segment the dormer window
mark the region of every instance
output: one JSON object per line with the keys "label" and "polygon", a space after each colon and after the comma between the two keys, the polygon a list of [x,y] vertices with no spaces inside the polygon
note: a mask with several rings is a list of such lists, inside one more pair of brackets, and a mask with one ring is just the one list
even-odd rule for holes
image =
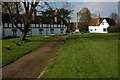
{"label": "dormer window", "polygon": [[104,25],[104,22],[102,22],[102,25]]}

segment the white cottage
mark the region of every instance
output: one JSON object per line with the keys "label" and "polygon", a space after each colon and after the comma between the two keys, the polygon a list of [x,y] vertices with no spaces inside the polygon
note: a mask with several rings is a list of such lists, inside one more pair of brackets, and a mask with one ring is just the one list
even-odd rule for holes
{"label": "white cottage", "polygon": [[115,23],[112,19],[108,18],[104,18],[98,17],[99,18],[95,18],[91,19],[90,23],[89,24],[89,32],[92,33],[108,33],[107,28],[111,26],[114,26],[115,24]]}

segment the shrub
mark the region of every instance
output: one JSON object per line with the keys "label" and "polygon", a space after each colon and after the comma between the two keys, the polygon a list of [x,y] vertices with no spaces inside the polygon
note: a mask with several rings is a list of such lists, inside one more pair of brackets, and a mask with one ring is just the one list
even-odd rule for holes
{"label": "shrub", "polygon": [[79,27],[80,32],[88,32],[88,23],[87,22],[84,22],[80,23],[78,27]]}
{"label": "shrub", "polygon": [[10,46],[8,45],[3,46],[6,48],[4,49],[11,50]]}
{"label": "shrub", "polygon": [[119,33],[120,31],[120,26],[118,25],[114,26],[112,26],[108,27],[108,32],[111,33]]}
{"label": "shrub", "polygon": [[45,39],[49,39],[49,37],[47,36],[45,36]]}

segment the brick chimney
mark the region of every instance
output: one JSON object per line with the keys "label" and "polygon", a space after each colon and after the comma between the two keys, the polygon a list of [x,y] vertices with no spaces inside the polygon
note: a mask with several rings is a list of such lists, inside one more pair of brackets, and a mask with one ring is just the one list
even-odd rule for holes
{"label": "brick chimney", "polygon": [[54,20],[56,22],[58,22],[58,17],[57,19],[58,11],[59,10],[55,10],[54,15],[55,15]]}
{"label": "brick chimney", "polygon": [[36,9],[35,9],[32,14],[32,17],[34,21],[36,18]]}
{"label": "brick chimney", "polygon": [[97,24],[99,25],[100,23],[100,19],[101,21],[100,13],[99,15]]}

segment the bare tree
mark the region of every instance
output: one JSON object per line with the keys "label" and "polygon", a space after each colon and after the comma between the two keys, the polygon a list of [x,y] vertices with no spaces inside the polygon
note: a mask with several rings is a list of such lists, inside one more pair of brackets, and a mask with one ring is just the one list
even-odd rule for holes
{"label": "bare tree", "polygon": [[[40,2],[36,2],[32,0],[30,3],[28,0],[23,0],[25,1],[17,2],[2,2],[2,6],[6,11],[7,12],[9,13],[10,19],[11,21],[22,33],[20,37],[21,40],[25,40],[26,38],[26,36],[28,32],[30,26],[30,22],[34,19],[32,19],[32,14],[35,9],[39,3]],[[24,27],[22,29],[19,25],[18,27],[18,21],[17,20],[21,21],[22,23],[23,25],[24,23]],[[22,15],[20,9],[24,10],[23,14]],[[13,15],[16,14],[16,16]],[[14,8],[14,12],[13,10]]]}

